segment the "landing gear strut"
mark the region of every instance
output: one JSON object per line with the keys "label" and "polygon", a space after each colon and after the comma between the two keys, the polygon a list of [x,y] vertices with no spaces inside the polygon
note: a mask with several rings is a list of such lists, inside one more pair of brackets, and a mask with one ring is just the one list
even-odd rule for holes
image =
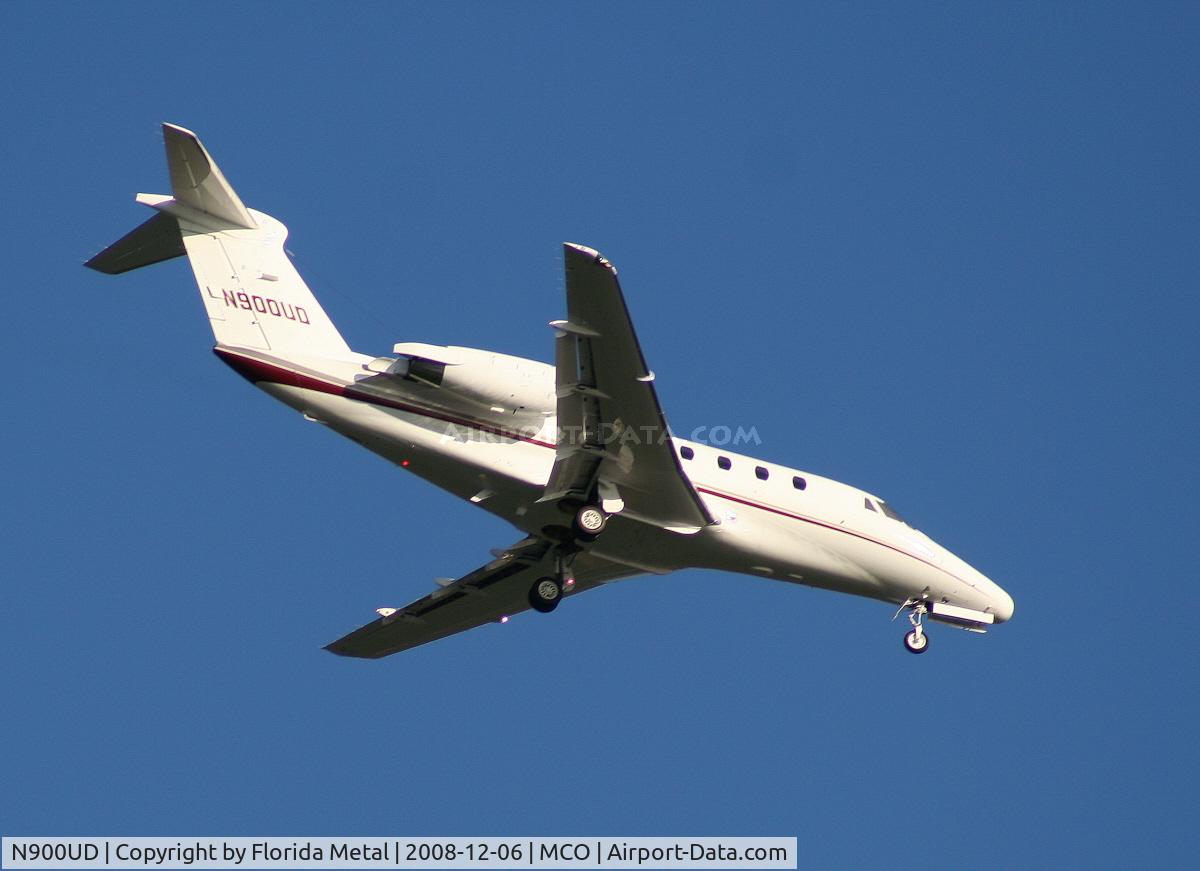
{"label": "landing gear strut", "polygon": [[928,649],[929,639],[923,628],[923,618],[927,612],[927,608],[923,600],[909,599],[901,607],[897,614],[908,608],[908,619],[913,628],[903,638],[904,646],[910,653],[917,654],[923,653]]}

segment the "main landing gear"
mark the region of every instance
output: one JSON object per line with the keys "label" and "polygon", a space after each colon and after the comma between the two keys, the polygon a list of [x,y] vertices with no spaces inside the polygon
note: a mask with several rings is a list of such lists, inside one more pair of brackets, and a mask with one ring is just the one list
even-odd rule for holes
{"label": "main landing gear", "polygon": [[556,609],[564,595],[572,591],[576,582],[570,571],[570,563],[574,558],[560,553],[555,557],[556,575],[539,577],[529,590],[528,601],[533,609],[542,613],[550,613]]}
{"label": "main landing gear", "polygon": [[608,520],[608,515],[598,505],[586,504],[579,508],[574,517],[574,528],[577,535],[584,541],[593,541],[605,530]]}
{"label": "main landing gear", "polygon": [[563,595],[563,583],[556,578],[547,576],[538,579],[531,588],[528,596],[530,604],[533,609],[542,613],[549,613],[556,609]]}
{"label": "main landing gear", "polygon": [[903,641],[905,647],[910,653],[917,654],[923,653],[928,649],[929,639],[923,628],[923,618],[927,612],[927,608],[923,600],[908,599],[897,612],[896,616],[908,608],[908,619],[913,628],[904,636]]}
{"label": "main landing gear", "polygon": [[608,515],[599,505],[586,503],[575,510],[571,531],[557,527],[561,534],[561,542],[557,547],[555,562],[556,575],[540,577],[531,587],[528,594],[529,605],[535,610],[545,614],[555,610],[565,593],[571,592],[575,582],[570,572],[570,564],[581,549],[580,545],[592,542],[605,530],[608,522]]}

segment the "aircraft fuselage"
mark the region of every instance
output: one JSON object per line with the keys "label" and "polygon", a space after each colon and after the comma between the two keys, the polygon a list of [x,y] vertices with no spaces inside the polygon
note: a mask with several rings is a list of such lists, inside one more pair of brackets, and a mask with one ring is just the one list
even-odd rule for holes
{"label": "aircraft fuselage", "polygon": [[[686,536],[616,514],[608,530],[590,547],[598,556],[658,575],[683,568],[720,569],[899,603],[922,597],[992,614],[998,623],[1012,617],[1013,601],[999,586],[923,533],[882,512],[883,501],[866,492],[822,476],[673,437],[685,473],[718,523]],[[363,355],[355,362],[274,358],[262,351],[217,347],[218,356],[273,397],[413,473],[535,535],[559,517],[538,502],[555,457],[556,422],[552,400],[519,419],[506,405],[512,393],[476,391],[472,400],[456,401],[454,395],[426,384],[371,374],[367,368],[376,358]],[[543,367],[549,380],[544,393],[553,400],[553,367],[522,359],[531,370]]]}

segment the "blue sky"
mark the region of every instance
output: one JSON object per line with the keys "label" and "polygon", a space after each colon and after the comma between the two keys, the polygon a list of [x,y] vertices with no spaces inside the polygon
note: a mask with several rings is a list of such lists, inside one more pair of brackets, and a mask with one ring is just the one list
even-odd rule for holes
{"label": "blue sky", "polygon": [[[798,835],[803,867],[1073,867],[1180,866],[1194,858],[1197,690],[1197,284],[1200,13],[1190,4],[656,4],[64,5],[0,4],[0,149],[6,265],[4,483],[0,828],[8,834]],[[384,353],[399,340],[460,344],[549,359],[548,321],[563,314],[560,242],[593,244],[615,261],[672,426],[753,425],[764,440],[756,454],[876,491],[1014,594],[1016,618],[982,639],[937,626],[927,656],[906,655],[888,606],[757,579],[699,571],[623,583],[567,603],[549,620],[533,614],[375,663],[340,660],[319,649],[387,604],[401,604],[480,564],[514,531],[276,405],[216,361],[190,272],[182,260],[111,279],[79,264],[146,216],[132,194],[168,188],[158,126],[165,119],[196,129],[246,202],[287,222],[299,268],[357,350]]]}

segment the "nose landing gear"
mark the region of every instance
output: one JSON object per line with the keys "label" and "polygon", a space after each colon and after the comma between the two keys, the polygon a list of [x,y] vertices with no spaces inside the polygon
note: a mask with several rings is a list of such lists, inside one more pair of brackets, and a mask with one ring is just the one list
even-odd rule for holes
{"label": "nose landing gear", "polygon": [[896,613],[897,617],[903,610],[908,609],[908,619],[913,628],[904,636],[903,641],[905,647],[910,653],[917,654],[923,653],[928,649],[929,639],[923,628],[923,619],[928,610],[924,600],[908,599]]}
{"label": "nose landing gear", "polygon": [[916,624],[914,629],[905,635],[903,641],[906,649],[911,653],[918,654],[925,652],[927,650],[929,641],[928,636],[924,633],[920,624]]}

